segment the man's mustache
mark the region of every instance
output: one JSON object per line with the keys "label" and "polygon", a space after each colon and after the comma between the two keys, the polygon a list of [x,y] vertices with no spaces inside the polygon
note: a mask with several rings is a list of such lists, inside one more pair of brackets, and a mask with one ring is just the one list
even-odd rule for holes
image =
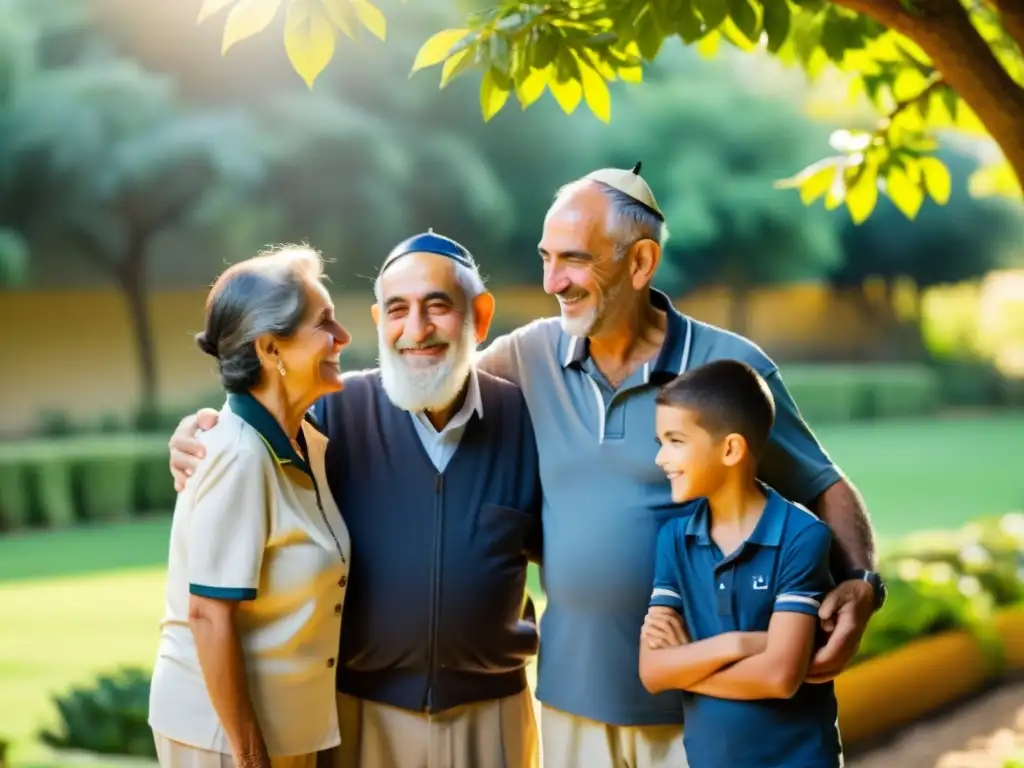
{"label": "man's mustache", "polygon": [[418,342],[410,342],[399,339],[394,345],[394,349],[398,351],[408,350],[427,349],[432,347],[449,345],[449,343],[438,337],[432,337],[428,339]]}
{"label": "man's mustache", "polygon": [[589,294],[587,291],[575,287],[571,287],[557,294],[558,297],[567,300],[572,300],[584,297]]}

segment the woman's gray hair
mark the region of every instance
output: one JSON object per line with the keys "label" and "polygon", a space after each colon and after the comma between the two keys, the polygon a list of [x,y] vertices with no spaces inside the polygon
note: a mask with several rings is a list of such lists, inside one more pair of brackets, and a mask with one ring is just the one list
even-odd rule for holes
{"label": "woman's gray hair", "polygon": [[573,193],[585,185],[596,184],[609,201],[609,211],[606,229],[609,236],[615,244],[615,258],[620,261],[639,240],[648,239],[656,241],[663,249],[669,238],[668,226],[655,213],[635,199],[620,190],[598,181],[582,178],[567,184],[558,189],[555,196],[556,201],[566,195]]}
{"label": "woman's gray hair", "polygon": [[323,278],[323,260],[319,252],[304,245],[284,245],[229,267],[215,282],[207,299],[205,330],[196,335],[196,342],[203,351],[217,358],[222,386],[227,392],[245,393],[259,384],[263,370],[254,342],[267,333],[282,338],[290,338],[301,324],[308,308],[307,285]]}

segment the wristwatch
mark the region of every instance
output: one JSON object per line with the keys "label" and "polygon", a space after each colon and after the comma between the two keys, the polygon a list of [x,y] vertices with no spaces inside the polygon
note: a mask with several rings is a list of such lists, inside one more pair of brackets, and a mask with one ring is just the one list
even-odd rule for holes
{"label": "wristwatch", "polygon": [[881,575],[877,572],[864,569],[854,569],[848,573],[848,579],[853,579],[865,581],[871,586],[874,594],[874,600],[875,604],[874,608],[876,612],[883,607],[887,598],[887,589]]}

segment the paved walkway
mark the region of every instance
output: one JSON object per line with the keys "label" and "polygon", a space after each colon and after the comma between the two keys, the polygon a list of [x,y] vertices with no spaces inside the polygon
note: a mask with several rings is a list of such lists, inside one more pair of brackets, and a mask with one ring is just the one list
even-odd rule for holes
{"label": "paved walkway", "polygon": [[905,729],[886,743],[877,745],[869,753],[855,754],[846,761],[847,768],[1002,768],[1010,756],[1024,756],[1024,677],[1018,677],[951,710],[940,713],[928,720]]}

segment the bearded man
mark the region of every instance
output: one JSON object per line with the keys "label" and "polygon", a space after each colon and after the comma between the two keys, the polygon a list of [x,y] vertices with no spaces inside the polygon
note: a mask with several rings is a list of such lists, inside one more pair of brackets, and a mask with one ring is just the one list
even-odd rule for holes
{"label": "bearded man", "polygon": [[[494,297],[486,291],[472,254],[455,241],[429,231],[400,243],[387,257],[376,280],[372,312],[378,328],[380,369],[346,374],[344,390],[316,403],[312,416],[327,436],[326,475],[352,538],[352,562],[341,631],[337,685],[341,743],[334,763],[345,768],[534,768],[539,763],[537,730],[524,667],[537,650],[538,635],[525,592],[527,560],[539,560],[541,495],[534,430],[518,386],[477,370],[473,360],[494,315]],[[192,456],[201,452],[184,440],[179,449]],[[206,410],[195,420],[207,429],[212,422]]]}

